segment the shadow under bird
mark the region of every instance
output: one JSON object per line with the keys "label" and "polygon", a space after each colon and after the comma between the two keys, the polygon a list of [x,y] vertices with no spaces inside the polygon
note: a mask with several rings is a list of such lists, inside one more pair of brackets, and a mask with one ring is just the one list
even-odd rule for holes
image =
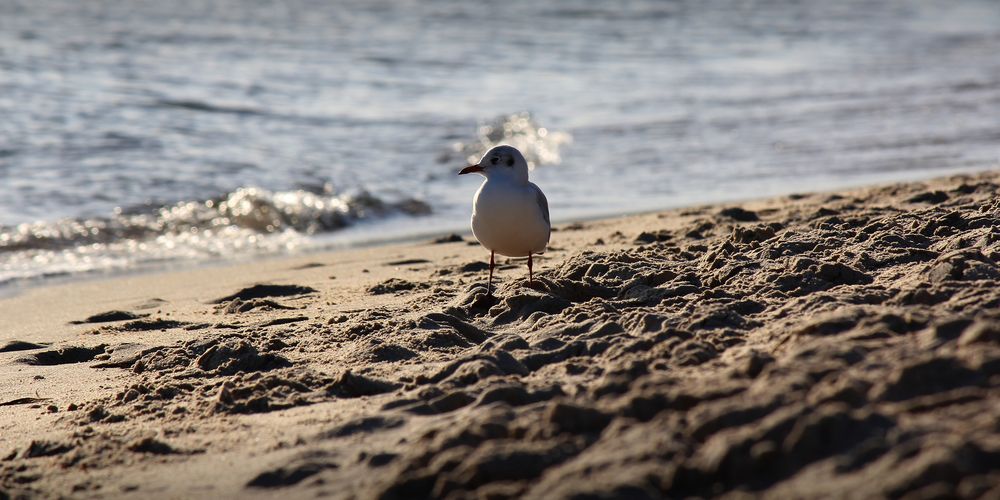
{"label": "shadow under bird", "polygon": [[547,199],[541,190],[529,180],[529,171],[527,163],[520,151],[510,145],[499,145],[487,151],[478,164],[465,167],[458,175],[476,173],[486,178],[474,196],[471,223],[473,234],[480,243],[491,252],[487,295],[492,295],[492,280],[495,263],[495,253],[510,257],[526,257],[529,273],[529,283],[533,281],[532,255],[543,253],[550,239],[551,227]]}

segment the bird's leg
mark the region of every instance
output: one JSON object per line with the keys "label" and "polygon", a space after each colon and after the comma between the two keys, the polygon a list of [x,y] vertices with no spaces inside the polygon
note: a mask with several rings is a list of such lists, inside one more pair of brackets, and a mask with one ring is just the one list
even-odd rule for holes
{"label": "bird's leg", "polygon": [[491,255],[489,267],[489,278],[487,292],[487,296],[492,296],[491,288],[493,273],[495,265],[494,256],[495,252],[491,250]]}
{"label": "bird's leg", "polygon": [[528,258],[528,264],[527,262],[529,273],[529,285],[533,283],[532,264],[533,264],[532,257],[531,253],[529,253]]}

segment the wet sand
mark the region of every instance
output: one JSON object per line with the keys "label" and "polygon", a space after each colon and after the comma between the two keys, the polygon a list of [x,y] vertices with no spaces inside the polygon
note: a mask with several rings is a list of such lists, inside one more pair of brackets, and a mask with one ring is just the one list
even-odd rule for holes
{"label": "wet sand", "polygon": [[1000,477],[1000,172],[839,192],[790,196],[741,204],[699,207],[559,226],[531,284],[522,262],[501,263],[496,298],[484,296],[488,254],[467,236],[158,275],[145,275],[38,288],[0,303],[0,497],[421,497],[559,498],[588,494],[620,497],[753,496],[780,497],[999,497]]}

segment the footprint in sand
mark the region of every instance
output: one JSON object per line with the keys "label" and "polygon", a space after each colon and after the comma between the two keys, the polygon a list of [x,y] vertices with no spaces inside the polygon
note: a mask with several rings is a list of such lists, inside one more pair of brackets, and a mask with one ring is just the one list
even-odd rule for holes
{"label": "footprint in sand", "polygon": [[292,285],[258,284],[250,287],[244,288],[233,294],[211,301],[212,304],[219,304],[237,299],[244,301],[273,297],[285,297],[302,295],[314,293],[318,291],[308,286]]}
{"label": "footprint in sand", "polygon": [[85,362],[93,360],[98,355],[105,353],[106,346],[102,344],[94,347],[89,347],[69,346],[40,352],[17,359],[16,362],[30,365],[41,366],[50,366]]}
{"label": "footprint in sand", "polygon": [[83,320],[70,321],[70,324],[88,324],[114,322],[140,319],[149,316],[148,314],[137,314],[125,311],[115,310],[105,312],[92,315]]}
{"label": "footprint in sand", "polygon": [[29,342],[14,340],[0,346],[0,353],[5,352],[23,351],[30,350],[41,349],[50,345],[46,343],[38,344]]}

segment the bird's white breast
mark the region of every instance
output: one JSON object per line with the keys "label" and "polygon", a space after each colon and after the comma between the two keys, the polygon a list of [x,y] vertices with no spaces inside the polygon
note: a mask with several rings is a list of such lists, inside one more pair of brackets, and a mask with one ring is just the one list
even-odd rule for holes
{"label": "bird's white breast", "polygon": [[477,192],[473,202],[472,227],[474,235],[485,247],[502,255],[513,257],[524,257],[532,253],[540,253],[544,251],[549,239],[550,227],[541,210],[533,186],[500,181],[486,180]]}

